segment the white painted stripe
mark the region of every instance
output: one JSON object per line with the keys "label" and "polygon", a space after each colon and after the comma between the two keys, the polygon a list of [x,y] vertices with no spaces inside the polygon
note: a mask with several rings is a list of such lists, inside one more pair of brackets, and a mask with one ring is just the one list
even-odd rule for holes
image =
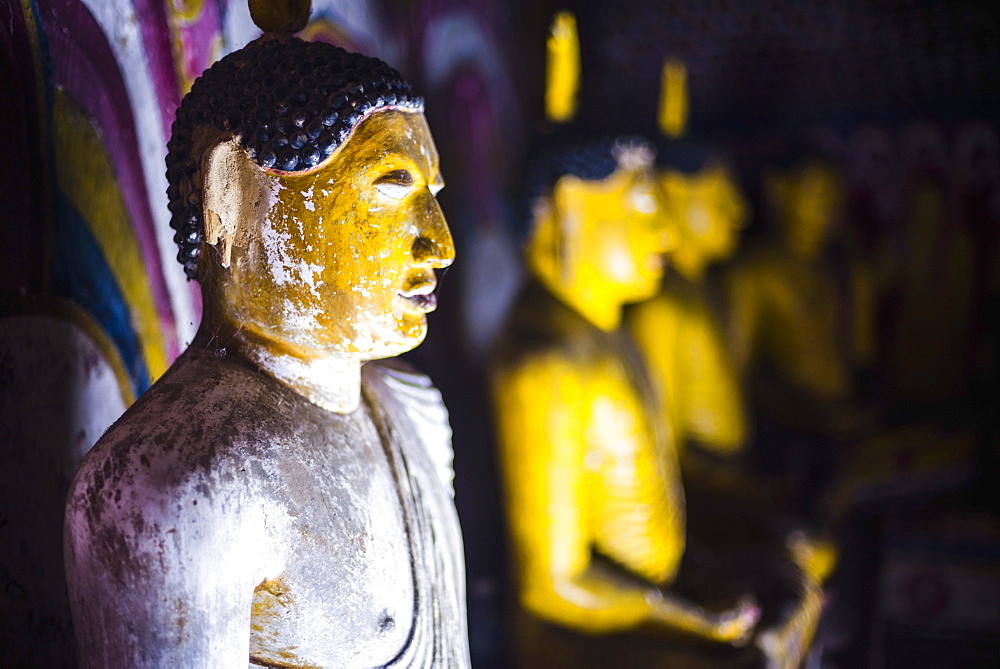
{"label": "white painted stripe", "polygon": [[103,31],[115,55],[127,89],[136,126],[142,172],[148,191],[161,267],[165,280],[176,325],[176,335],[182,351],[193,338],[198,325],[182,266],[175,259],[177,249],[169,223],[170,216],[167,205],[165,166],[166,142],[162,128],[159,102],[155,91],[141,34],[139,20],[130,0],[83,0]]}

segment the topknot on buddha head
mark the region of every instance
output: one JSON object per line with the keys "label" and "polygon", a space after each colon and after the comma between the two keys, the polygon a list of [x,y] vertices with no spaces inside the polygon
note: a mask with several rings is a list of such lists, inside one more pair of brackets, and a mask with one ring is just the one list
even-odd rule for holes
{"label": "topknot on buddha head", "polygon": [[397,71],[379,59],[348,52],[331,44],[265,37],[218,61],[196,81],[178,109],[167,153],[168,198],[174,237],[180,248],[178,258],[189,278],[196,278],[203,231],[200,170],[202,154],[227,137],[237,137],[250,158],[260,167],[285,173],[304,172],[317,167],[340,146],[363,119],[382,108],[423,109],[423,101]]}

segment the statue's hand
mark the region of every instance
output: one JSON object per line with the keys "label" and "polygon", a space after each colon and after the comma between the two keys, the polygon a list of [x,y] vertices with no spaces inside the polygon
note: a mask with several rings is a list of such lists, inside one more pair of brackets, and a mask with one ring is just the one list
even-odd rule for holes
{"label": "statue's hand", "polygon": [[803,660],[809,652],[821,615],[824,601],[822,584],[836,564],[836,552],[832,544],[811,537],[802,531],[796,531],[787,536],[786,543],[792,559],[801,569],[799,588],[801,593],[799,601],[791,614],[780,623],[761,632],[756,639],[756,645],[768,659],[768,666],[777,669],[795,669],[801,666]]}
{"label": "statue's hand", "polygon": [[681,600],[670,594],[657,591],[647,597],[659,621],[676,629],[682,629],[702,637],[739,646],[746,644],[750,639],[755,627],[761,616],[761,611],[752,595],[743,595],[731,609],[718,612],[707,612],[703,608]]}
{"label": "statue's hand", "polygon": [[739,599],[734,607],[720,613],[714,614],[716,630],[719,640],[726,641],[740,647],[748,642],[761,615],[761,609],[752,595],[744,595]]}
{"label": "statue's hand", "polygon": [[787,535],[785,543],[792,561],[802,570],[805,579],[821,584],[827,580],[837,564],[837,550],[832,543],[823,539],[811,536],[802,530],[797,530]]}

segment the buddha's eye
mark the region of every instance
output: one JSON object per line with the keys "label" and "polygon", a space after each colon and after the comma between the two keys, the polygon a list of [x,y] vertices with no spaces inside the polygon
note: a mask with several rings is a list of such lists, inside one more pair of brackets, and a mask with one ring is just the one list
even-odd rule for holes
{"label": "buddha's eye", "polygon": [[384,196],[395,199],[402,199],[411,191],[413,184],[413,179],[411,173],[404,169],[398,169],[390,172],[376,179],[374,184],[377,190]]}

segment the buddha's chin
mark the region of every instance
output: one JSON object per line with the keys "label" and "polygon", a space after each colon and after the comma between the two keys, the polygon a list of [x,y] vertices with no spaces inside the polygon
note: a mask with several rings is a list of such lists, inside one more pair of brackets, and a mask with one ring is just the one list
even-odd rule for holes
{"label": "buddha's chin", "polygon": [[427,331],[426,317],[421,314],[419,317],[409,316],[400,317],[395,323],[395,328],[386,332],[372,332],[367,345],[356,349],[355,353],[361,358],[371,360],[388,358],[400,355],[413,349],[424,341]]}
{"label": "buddha's chin", "polygon": [[635,285],[634,285],[622,301],[625,304],[644,301],[652,298],[658,293],[661,279],[661,275],[647,277],[647,280]]}

